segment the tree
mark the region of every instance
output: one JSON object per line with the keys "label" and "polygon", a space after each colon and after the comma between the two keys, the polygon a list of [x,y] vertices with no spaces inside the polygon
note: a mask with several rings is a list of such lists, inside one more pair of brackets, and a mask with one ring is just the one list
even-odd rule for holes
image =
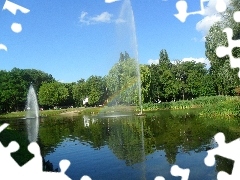
{"label": "tree", "polygon": [[148,65],[141,65],[140,68],[141,81],[142,95],[142,100],[145,104],[146,103],[151,101],[150,86],[151,88],[151,81],[150,66]]}
{"label": "tree", "polygon": [[[138,62],[137,64],[136,60],[129,57],[128,52],[127,54],[126,51],[124,56],[120,54],[120,58],[119,62],[114,65],[110,70],[108,74],[105,78],[108,91],[109,98],[112,104],[128,104],[128,105],[132,104],[136,104],[138,101],[138,85],[137,76],[138,78],[137,70]],[[121,56],[125,60],[120,60],[122,59]],[[110,98],[113,97],[115,98]]]}
{"label": "tree", "polygon": [[83,101],[87,96],[87,94],[86,83],[84,79],[80,79],[73,87],[73,98],[75,102],[75,103],[77,106],[81,106],[83,105]]}
{"label": "tree", "polygon": [[63,102],[67,99],[69,94],[68,93],[68,89],[62,83],[58,82],[54,82],[48,83],[44,82],[40,88],[39,91],[39,104],[44,106],[48,106],[52,107],[60,105]]}
{"label": "tree", "polygon": [[169,59],[167,51],[164,49],[163,48],[160,52],[159,57],[159,65],[161,68],[161,69],[165,70],[170,68],[171,64],[170,59]]}
{"label": "tree", "polygon": [[63,102],[63,105],[71,106],[75,105],[75,104],[73,96],[73,88],[76,83],[74,82],[70,83],[63,83],[65,87],[66,87],[68,91],[68,95],[67,99]]}
{"label": "tree", "polygon": [[87,96],[89,99],[89,105],[93,106],[100,105],[104,104],[105,99],[104,99],[106,91],[106,86],[105,82],[101,76],[90,76],[86,81]]}
{"label": "tree", "polygon": [[[237,75],[238,69],[232,69],[230,66],[230,61],[228,56],[226,56],[222,58],[217,57],[216,52],[216,48],[220,46],[228,46],[227,38],[226,33],[223,32],[224,28],[229,27],[233,29],[233,39],[239,39],[240,35],[240,25],[233,20],[233,13],[238,10],[240,9],[240,5],[238,0],[232,0],[230,4],[225,13],[222,14],[222,18],[223,20],[214,24],[210,29],[207,36],[206,37],[205,48],[206,46],[206,53],[205,51],[206,56],[209,60],[211,65],[211,74],[213,77],[214,84],[216,87],[217,94],[222,95],[232,95],[234,91],[234,87],[238,86],[240,82],[239,83],[239,78]],[[239,48],[234,48],[232,53],[236,57],[240,57],[240,53]]]}

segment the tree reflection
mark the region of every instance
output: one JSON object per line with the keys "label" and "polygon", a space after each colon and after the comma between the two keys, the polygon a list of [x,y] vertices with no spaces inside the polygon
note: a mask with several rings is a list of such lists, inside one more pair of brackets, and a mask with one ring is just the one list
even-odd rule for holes
{"label": "tree reflection", "polygon": [[[226,135],[226,141],[231,141],[239,137],[240,132],[238,129],[239,125],[233,121],[227,124],[220,120],[204,119],[198,117],[188,111],[175,111],[174,113],[170,111],[164,111],[164,113],[154,112],[156,113],[150,113],[145,117],[140,117],[134,116],[126,117],[108,118],[93,116],[86,117],[80,116],[73,119],[62,118],[46,120],[40,127],[39,134],[42,144],[46,147],[55,147],[71,134],[71,138],[75,138],[81,142],[87,142],[93,149],[99,149],[105,146],[109,147],[118,159],[123,160],[128,167],[138,163],[144,162],[146,157],[157,150],[161,150],[165,152],[166,160],[170,165],[176,163],[177,154],[186,153],[198,153],[209,150],[215,146],[212,140],[215,134],[221,131]],[[225,159],[217,158],[216,163],[216,170],[218,171],[223,170],[229,172],[231,163]],[[45,149],[45,154],[51,149]]]}

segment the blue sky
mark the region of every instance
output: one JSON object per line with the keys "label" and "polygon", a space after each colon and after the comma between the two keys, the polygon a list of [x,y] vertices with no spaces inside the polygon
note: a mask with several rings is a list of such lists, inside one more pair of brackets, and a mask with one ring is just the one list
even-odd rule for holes
{"label": "blue sky", "polygon": [[[60,0],[12,0],[10,1],[30,10],[30,12],[25,14],[19,11],[15,15],[7,10],[2,10],[0,14],[0,44],[4,44],[7,48],[7,51],[0,49],[0,70],[10,70],[15,67],[23,69],[37,69],[53,75],[54,78],[62,82],[75,82],[82,78],[86,79],[92,75],[97,75],[102,76],[106,75],[112,66],[118,61],[120,52],[127,51],[130,55],[134,56],[133,52],[134,48],[129,43],[134,34],[131,24],[130,15],[124,13],[128,12],[123,10],[123,16],[120,15],[125,0],[105,4],[104,0],[70,0],[66,1]],[[205,46],[204,37],[211,24],[220,19],[215,9],[216,0],[210,0],[204,3],[205,7],[205,15],[189,15],[184,23],[181,22],[173,15],[178,13],[176,7],[177,0],[132,0],[131,3],[133,11],[135,23],[137,41],[138,59],[141,64],[148,64],[157,60],[161,49],[166,49],[171,60],[183,60],[195,59],[202,62],[206,59],[205,54]],[[200,0],[188,0],[188,12],[200,11]],[[14,23],[20,23],[22,27],[22,31],[18,33],[12,31],[10,26]],[[4,1],[0,0],[0,6],[3,7]]]}

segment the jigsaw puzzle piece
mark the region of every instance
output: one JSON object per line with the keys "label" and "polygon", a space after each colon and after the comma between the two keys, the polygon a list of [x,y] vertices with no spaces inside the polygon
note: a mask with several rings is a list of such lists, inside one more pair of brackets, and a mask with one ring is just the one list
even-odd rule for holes
{"label": "jigsaw puzzle piece", "polygon": [[22,167],[22,171],[27,171],[33,173],[43,172],[42,171],[43,169],[42,158],[39,145],[35,142],[31,142],[28,146],[28,151],[34,155],[34,157],[25,164]]}
{"label": "jigsaw puzzle piece", "polygon": [[190,172],[190,170],[188,169],[183,169],[178,166],[178,165],[174,165],[171,167],[171,171],[170,171],[173,176],[180,176],[183,178],[180,180],[188,180]]}
{"label": "jigsaw puzzle piece", "polygon": [[[228,27],[223,30],[223,32],[225,32],[227,36],[228,44],[229,45],[228,47],[220,46],[216,48],[216,55],[221,58],[227,55],[229,56],[229,57],[231,68],[240,68],[240,58],[234,58],[232,54],[232,52],[233,48],[238,47],[240,47],[240,40],[234,40],[232,39],[233,35],[233,31],[232,29]],[[240,20],[240,17],[237,17],[236,20]],[[240,71],[238,74],[239,78],[240,76]],[[238,14],[237,14],[238,16],[240,15]]]}
{"label": "jigsaw puzzle piece", "polygon": [[17,142],[13,141],[12,142],[11,141],[7,147],[4,147],[1,142],[0,143],[0,161],[6,163],[0,163],[0,172],[6,174],[11,174],[13,172],[18,172],[20,171],[20,167],[16,161],[12,158],[11,153],[16,152],[19,148],[19,144]]}
{"label": "jigsaw puzzle piece", "polygon": [[234,161],[234,165],[232,170],[232,174],[230,175],[227,173],[222,171],[218,173],[218,180],[223,180],[228,179],[232,180],[239,179],[240,175],[240,170],[239,172],[240,166],[240,159],[239,155],[240,149],[240,139],[237,139],[231,142],[227,143],[225,143],[225,138],[224,134],[220,132],[221,133],[218,133],[214,136],[215,140],[218,144],[218,145],[219,146],[214,149],[207,151],[208,154],[204,161],[207,166],[213,166],[215,163],[215,155],[218,155]]}
{"label": "jigsaw puzzle piece", "polygon": [[[171,171],[172,176],[180,176],[183,178],[180,180],[188,180],[190,172],[190,170],[188,169],[183,169],[181,168],[177,165],[173,165],[171,168],[170,173]],[[165,180],[165,178],[161,176],[156,176],[154,180]]]}
{"label": "jigsaw puzzle piece", "polygon": [[178,14],[173,15],[182,22],[185,22],[186,19],[189,14],[188,15],[187,10],[188,6],[186,1],[178,1],[176,4],[176,9],[178,10]]}
{"label": "jigsaw puzzle piece", "polygon": [[221,13],[225,11],[227,9],[226,2],[225,4],[224,0],[218,0],[215,7],[217,11]]}
{"label": "jigsaw puzzle piece", "polygon": [[235,21],[236,22],[240,22],[240,11],[235,11],[237,12],[234,12],[233,16]]}
{"label": "jigsaw puzzle piece", "polygon": [[10,124],[5,123],[1,125],[0,128],[0,132],[1,132]]}
{"label": "jigsaw puzzle piece", "polygon": [[238,158],[238,152],[240,152],[240,143],[239,139],[237,139],[229,143],[225,143],[225,137],[223,133],[219,132],[214,137],[214,138],[218,145],[219,146],[214,149],[212,149],[207,151],[208,155],[207,156],[204,160],[205,164],[208,166],[213,166],[215,163],[215,157],[213,156],[217,155],[233,160],[239,159]]}
{"label": "jigsaw puzzle piece", "polygon": [[6,0],[6,1],[3,7],[3,10],[7,10],[11,12],[12,14],[16,15],[17,10],[21,11],[21,12],[26,14],[26,13],[30,12],[30,10],[17,4],[13,3],[8,0]]}
{"label": "jigsaw puzzle piece", "polygon": [[161,176],[158,176],[153,179],[155,180],[165,180],[165,178]]}
{"label": "jigsaw puzzle piece", "polygon": [[91,180],[91,178],[89,176],[85,175],[79,180]]}

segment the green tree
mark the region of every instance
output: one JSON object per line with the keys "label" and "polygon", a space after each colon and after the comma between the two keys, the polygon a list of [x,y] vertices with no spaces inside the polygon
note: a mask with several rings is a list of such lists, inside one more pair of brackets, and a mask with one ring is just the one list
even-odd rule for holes
{"label": "green tree", "polygon": [[39,91],[39,104],[44,106],[48,106],[52,107],[60,105],[67,99],[69,94],[68,95],[68,90],[65,86],[65,85],[59,82],[54,82],[48,83],[44,82],[40,88]]}
{"label": "green tree", "polygon": [[87,94],[86,83],[84,79],[80,79],[73,87],[73,98],[75,102],[75,103],[77,106],[81,106],[83,105],[83,101],[87,96]]}
{"label": "green tree", "polygon": [[[220,46],[228,46],[227,37],[225,32],[223,32],[224,28],[229,27],[233,29],[233,39],[239,39],[240,35],[240,27],[239,23],[236,23],[233,18],[233,13],[236,11],[240,10],[240,5],[238,0],[232,0],[230,4],[225,13],[222,14],[222,18],[223,20],[214,24],[210,29],[206,37],[205,48],[206,46],[206,53],[205,51],[206,56],[209,60],[211,65],[211,74],[213,77],[214,84],[216,87],[217,94],[222,95],[233,95],[234,93],[234,88],[239,85],[239,78],[237,75],[238,69],[232,69],[230,66],[230,61],[228,56],[227,56],[220,58],[216,55],[216,48]],[[239,48],[234,48],[232,52],[232,54],[236,57],[240,57],[240,52]]]}
{"label": "green tree", "polygon": [[[108,74],[105,78],[108,91],[108,95],[111,102],[109,103],[116,104],[137,104],[138,102],[138,93],[137,68],[136,68],[138,64],[137,63],[135,59],[130,58],[128,54],[125,51],[125,55],[121,54],[120,53],[120,57],[119,62],[114,65],[110,70]],[[114,97],[113,99],[112,101],[112,97]]]}
{"label": "green tree", "polygon": [[106,91],[106,85],[104,79],[100,76],[90,76],[86,81],[87,96],[89,99],[89,105],[93,106],[100,105],[104,104],[105,99],[104,99]]}
{"label": "green tree", "polygon": [[141,65],[140,68],[141,83],[142,93],[142,100],[145,104],[146,103],[151,101],[150,91],[151,83],[151,79],[150,66],[148,65]]}

